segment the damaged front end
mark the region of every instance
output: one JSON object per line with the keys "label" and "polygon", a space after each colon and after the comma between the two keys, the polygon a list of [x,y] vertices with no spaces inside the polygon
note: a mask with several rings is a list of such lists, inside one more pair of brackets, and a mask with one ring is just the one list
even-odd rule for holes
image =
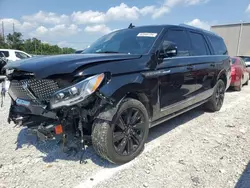
{"label": "damaged front end", "polygon": [[73,137],[74,139],[78,140],[83,151],[85,149],[85,145],[90,139],[93,120],[101,110],[105,108],[105,106],[111,102],[99,93],[99,88],[108,81],[104,73],[83,78],[67,81],[67,84],[63,84],[56,79],[36,79],[34,74],[15,70],[12,74],[8,75],[10,82],[9,92],[12,102],[9,113],[8,122],[13,121],[15,124],[28,127],[28,130],[38,136],[40,140],[45,140],[54,139],[60,134],[62,143],[65,146],[67,138]]}

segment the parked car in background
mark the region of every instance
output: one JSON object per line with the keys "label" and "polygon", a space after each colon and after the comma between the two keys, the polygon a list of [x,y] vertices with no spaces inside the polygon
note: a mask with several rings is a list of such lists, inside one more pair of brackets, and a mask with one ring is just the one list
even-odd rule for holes
{"label": "parked car in background", "polygon": [[3,53],[0,52],[0,82],[3,82],[1,81],[5,79],[5,70],[4,72],[3,67],[7,64],[8,60],[6,58]]}
{"label": "parked car in background", "polygon": [[4,54],[4,55],[8,60],[9,61],[15,61],[28,58],[32,57],[31,55],[25,52],[19,50],[7,49],[0,49],[0,53]]}
{"label": "parked car in background", "polygon": [[241,91],[243,85],[248,85],[249,79],[249,70],[248,72],[247,67],[243,59],[239,57],[232,57],[231,59],[232,63],[231,68],[231,82],[230,86],[234,88],[235,90],[240,91]]}
{"label": "parked car in background", "polygon": [[244,60],[247,67],[250,67],[250,56],[238,56]]}
{"label": "parked car in background", "polygon": [[154,26],[135,27],[116,31],[104,36],[95,42],[81,54],[72,54],[52,56],[30,59],[23,62],[16,62],[8,63],[5,68],[13,71],[7,76],[11,83],[9,93],[12,101],[9,113],[8,121],[30,128],[40,139],[53,139],[58,133],[64,141],[70,139],[67,135],[73,134],[77,144],[82,143],[82,151],[87,140],[91,139],[94,148],[100,156],[114,163],[122,164],[130,161],[141,153],[147,140],[148,134],[150,128],[196,107],[204,104],[207,110],[212,112],[219,111],[223,104],[226,89],[230,86],[230,60],[223,39],[211,32],[188,26],[160,25]]}

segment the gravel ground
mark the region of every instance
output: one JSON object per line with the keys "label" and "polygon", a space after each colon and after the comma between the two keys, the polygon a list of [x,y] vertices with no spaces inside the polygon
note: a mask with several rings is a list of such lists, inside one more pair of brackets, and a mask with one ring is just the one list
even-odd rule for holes
{"label": "gravel ground", "polygon": [[123,188],[134,187],[205,187],[213,188],[220,187],[250,187],[250,165],[248,165],[250,157],[250,131],[249,127],[250,123],[249,113],[250,109],[250,105],[247,105],[250,100],[250,86],[245,86],[241,92],[227,92],[224,105],[221,111],[216,113],[205,113],[202,108],[198,108],[171,120],[150,130],[149,139],[144,151],[138,158],[127,164],[120,166],[116,166],[98,157],[90,146],[85,156],[87,164],[79,164],[79,155],[74,157],[69,157],[61,151],[59,147],[55,146],[55,142],[43,143],[37,142],[35,138],[27,134],[26,130],[6,123],[6,119],[8,111],[9,100],[7,99],[5,103],[5,107],[1,109],[0,120],[0,148],[1,152],[0,157],[0,187],[51,187],[55,188],[60,187],[74,187],[81,188],[92,187],[101,188],[108,187],[112,188],[117,187]]}

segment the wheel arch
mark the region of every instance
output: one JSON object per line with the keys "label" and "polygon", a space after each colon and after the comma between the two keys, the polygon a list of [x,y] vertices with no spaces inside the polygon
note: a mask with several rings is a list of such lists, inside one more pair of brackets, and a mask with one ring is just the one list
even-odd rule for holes
{"label": "wheel arch", "polygon": [[221,70],[218,75],[215,83],[214,84],[215,87],[216,82],[221,79],[224,83],[227,88],[228,82],[227,74],[226,70]]}
{"label": "wheel arch", "polygon": [[151,119],[153,115],[153,108],[149,101],[149,100],[146,94],[142,92],[130,92],[123,98],[131,98],[135,99],[139,101],[144,105],[147,110],[149,118]]}
{"label": "wheel arch", "polygon": [[127,98],[131,98],[135,99],[139,101],[144,105],[147,110],[150,119],[152,117],[153,113],[153,107],[150,102],[149,96],[150,92],[154,92],[153,88],[149,88],[149,85],[154,85],[152,86],[157,87],[157,83],[151,84],[147,84],[147,83],[142,76],[137,74],[132,77],[131,74],[129,77],[127,76],[118,79],[114,79],[102,89],[99,91],[107,98],[108,98],[113,101],[113,104],[108,104],[105,109],[101,112],[98,114],[97,118],[105,120],[111,121],[116,112],[117,111],[120,104],[123,100]]}

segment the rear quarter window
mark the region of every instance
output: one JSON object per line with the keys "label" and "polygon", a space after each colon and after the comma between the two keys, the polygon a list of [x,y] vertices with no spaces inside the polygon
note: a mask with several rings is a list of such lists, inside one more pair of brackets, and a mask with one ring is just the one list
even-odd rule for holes
{"label": "rear quarter window", "polygon": [[2,57],[4,54],[5,57],[9,57],[9,51],[0,51],[0,55],[1,53],[0,57]]}
{"label": "rear quarter window", "polygon": [[219,37],[215,36],[208,36],[208,38],[214,50],[215,55],[227,55],[228,53],[227,48],[225,44],[223,39]]}
{"label": "rear quarter window", "polygon": [[239,59],[235,58],[231,58],[232,64],[234,64],[240,62]]}

